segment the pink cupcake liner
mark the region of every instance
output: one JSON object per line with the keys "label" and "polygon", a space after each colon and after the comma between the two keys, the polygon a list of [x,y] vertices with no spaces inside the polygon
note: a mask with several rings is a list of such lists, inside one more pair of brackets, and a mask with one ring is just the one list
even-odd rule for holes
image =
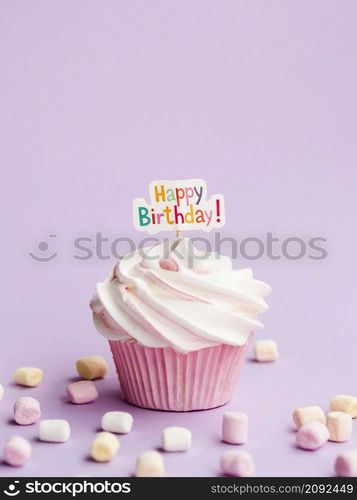
{"label": "pink cupcake liner", "polygon": [[133,405],[150,409],[173,411],[187,411],[208,409],[223,405],[230,400],[242,366],[244,362],[249,341],[244,346],[232,346],[223,344],[184,354],[178,353],[171,348],[154,348],[146,347],[135,342],[109,341],[122,391],[123,398]]}

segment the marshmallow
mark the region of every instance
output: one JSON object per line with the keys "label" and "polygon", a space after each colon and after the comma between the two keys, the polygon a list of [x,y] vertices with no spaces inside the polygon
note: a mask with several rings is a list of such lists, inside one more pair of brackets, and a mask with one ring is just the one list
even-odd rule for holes
{"label": "marshmallow", "polygon": [[105,377],[108,371],[108,367],[105,360],[102,356],[94,355],[96,356],[91,356],[79,359],[76,363],[76,367],[77,371],[81,377],[88,380],[92,380]]}
{"label": "marshmallow", "polygon": [[160,477],[164,475],[164,466],[163,459],[162,455],[158,452],[154,450],[151,450],[142,452],[137,459],[135,477]]}
{"label": "marshmallow", "polygon": [[14,418],[16,423],[20,425],[27,425],[35,423],[41,416],[41,412],[40,405],[39,401],[34,398],[30,397],[21,397],[15,402],[14,409]]}
{"label": "marshmallow", "polygon": [[222,435],[222,439],[226,442],[232,444],[242,444],[246,443],[247,439],[248,431],[248,417],[245,413],[241,412],[225,412],[223,416]]}
{"label": "marshmallow", "polygon": [[43,372],[41,369],[33,367],[21,367],[16,370],[13,376],[13,378],[16,384],[28,387],[34,387],[40,384],[42,380],[43,376]]}
{"label": "marshmallow", "polygon": [[316,405],[307,407],[301,408],[294,411],[292,416],[295,424],[298,429],[302,426],[311,422],[317,421],[326,424],[326,418],[325,414],[319,406]]}
{"label": "marshmallow", "polygon": [[298,429],[296,436],[296,441],[299,447],[303,449],[310,450],[314,450],[319,448],[328,441],[329,437],[329,432],[325,424],[315,421],[304,425]]}
{"label": "marshmallow", "polygon": [[255,469],[255,465],[252,456],[248,452],[239,450],[229,450],[222,455],[221,460],[221,469],[223,474],[238,477],[248,477],[254,475]]}
{"label": "marshmallow", "polygon": [[116,433],[121,433],[125,434],[130,432],[133,422],[133,418],[131,414],[126,412],[116,411],[112,411],[104,414],[101,421],[101,428],[105,431]]}
{"label": "marshmallow", "polygon": [[120,445],[118,438],[113,434],[109,432],[98,432],[94,440],[91,445],[90,454],[93,460],[100,462],[107,462],[111,460],[115,456],[119,449]]}
{"label": "marshmallow", "polygon": [[338,395],[331,401],[330,406],[330,411],[339,411],[347,413],[353,418],[357,418],[357,398],[352,396],[346,395]]}
{"label": "marshmallow", "polygon": [[0,403],[2,399],[4,394],[4,388],[0,383]]}
{"label": "marshmallow", "polygon": [[327,416],[327,427],[329,431],[330,435],[330,441],[339,442],[343,442],[349,440],[352,430],[352,417],[347,413],[336,411],[330,412]]}
{"label": "marshmallow", "polygon": [[22,466],[27,462],[31,455],[32,450],[31,445],[25,438],[18,436],[14,436],[8,440],[5,446],[4,451],[4,456],[5,460],[9,465],[16,466]]}
{"label": "marshmallow", "polygon": [[39,425],[39,440],[47,442],[56,442],[60,443],[68,441],[70,437],[70,426],[68,421],[59,419],[57,420],[42,420]]}
{"label": "marshmallow", "polygon": [[95,401],[98,397],[98,393],[95,384],[91,381],[85,380],[70,384],[67,388],[67,392],[68,398],[72,403],[77,404],[82,404],[89,403]]}
{"label": "marshmallow", "polygon": [[162,449],[168,452],[175,452],[186,451],[190,448],[192,439],[192,434],[188,429],[181,427],[167,427],[162,432]]}
{"label": "marshmallow", "polygon": [[349,477],[357,477],[357,449],[352,449],[354,450],[349,450],[342,453],[338,456],[335,462],[335,469],[336,475],[340,476]]}
{"label": "marshmallow", "polygon": [[277,360],[279,356],[277,345],[276,341],[272,340],[259,340],[254,343],[255,360],[259,362],[272,362]]}

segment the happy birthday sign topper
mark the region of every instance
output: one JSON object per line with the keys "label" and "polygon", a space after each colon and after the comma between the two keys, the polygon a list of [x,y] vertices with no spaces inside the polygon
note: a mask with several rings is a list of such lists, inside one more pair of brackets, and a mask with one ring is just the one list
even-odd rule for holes
{"label": "happy birthday sign topper", "polygon": [[154,181],[150,183],[149,189],[150,199],[150,204],[141,198],[135,199],[133,203],[134,227],[140,231],[146,231],[152,234],[162,231],[173,230],[179,231],[188,230],[199,229],[207,231],[223,226],[225,222],[224,199],[222,195],[215,194],[207,201],[207,193],[206,181],[200,179],[187,179],[174,181],[164,180]]}

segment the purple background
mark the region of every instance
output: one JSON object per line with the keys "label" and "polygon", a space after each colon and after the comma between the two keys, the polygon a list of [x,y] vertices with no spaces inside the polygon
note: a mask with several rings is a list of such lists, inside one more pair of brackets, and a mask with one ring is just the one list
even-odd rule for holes
{"label": "purple background", "polygon": [[[248,1],[230,0],[122,0],[0,1],[1,186],[2,214],[2,311],[0,381],[7,389],[0,407],[1,445],[14,433],[28,437],[33,443],[33,458],[22,470],[0,465],[0,475],[132,475],[137,453],[160,445],[160,431],[167,425],[185,425],[193,431],[193,448],[186,454],[164,454],[167,475],[219,475],[219,455],[231,446],[220,442],[221,417],[226,408],[246,411],[250,418],[250,437],[244,448],[254,454],[258,476],[331,475],[336,454],[357,445],[356,423],[350,443],[330,443],[316,452],[296,450],[290,414],[296,407],[319,403],[325,410],[335,393],[356,393],[356,234],[356,107],[357,5],[353,0]],[[97,382],[101,397],[93,405],[75,406],[65,402],[65,385],[76,376],[74,365],[77,358],[100,352],[110,361],[108,346],[92,325],[88,304],[96,282],[105,276],[116,259],[73,259],[73,239],[79,236],[93,237],[98,230],[110,238],[129,235],[137,241],[143,236],[132,228],[131,207],[133,197],[147,197],[151,179],[204,177],[210,192],[225,194],[227,222],[222,234],[240,239],[249,236],[264,238],[269,230],[282,240],[290,236],[327,238],[328,259],[272,260],[265,257],[252,262],[241,258],[234,265],[253,267],[256,276],[272,284],[271,310],[262,317],[267,329],[256,336],[277,339],[282,357],[277,364],[265,365],[247,361],[234,400],[225,408],[187,414],[174,414],[135,409],[120,400],[113,366],[107,379]],[[37,426],[20,427],[9,422],[14,399],[25,394],[40,398],[44,418],[68,418],[72,426],[73,438],[64,445],[37,443]],[[88,461],[88,448],[103,412],[116,409],[130,410],[136,419],[132,433],[121,438],[121,449],[116,459],[106,466]],[[10,380],[14,370],[23,364],[43,367],[46,377],[38,389],[16,388]],[[39,263],[29,257],[31,251],[43,256],[55,250],[60,254],[50,263]],[[49,241],[48,252],[38,250],[39,241]]]}

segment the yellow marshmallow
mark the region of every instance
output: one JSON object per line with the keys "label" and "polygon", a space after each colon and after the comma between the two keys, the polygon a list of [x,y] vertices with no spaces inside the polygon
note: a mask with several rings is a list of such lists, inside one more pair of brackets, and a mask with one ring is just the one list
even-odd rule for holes
{"label": "yellow marshmallow", "polygon": [[140,454],[137,460],[135,477],[160,477],[164,475],[164,466],[163,459],[162,455],[158,452],[154,450],[148,450]]}
{"label": "yellow marshmallow", "polygon": [[13,376],[13,378],[16,384],[29,387],[34,387],[40,384],[43,378],[43,372],[41,369],[33,367],[21,367],[16,370]]}
{"label": "yellow marshmallow", "polygon": [[343,442],[349,440],[352,430],[352,417],[347,413],[336,411],[334,411],[327,414],[327,427],[329,431],[330,435],[329,441],[339,442]]}
{"label": "yellow marshmallow", "polygon": [[96,356],[91,356],[82,358],[76,362],[76,368],[80,376],[85,379],[89,380],[93,380],[98,378],[102,378],[106,376],[108,369],[107,363],[103,357],[98,355],[94,355]]}
{"label": "yellow marshmallow", "polygon": [[304,425],[315,421],[320,422],[324,424],[326,423],[326,419],[325,414],[321,408],[317,405],[313,405],[308,407],[300,408],[294,411],[292,416],[295,424],[298,429]]}
{"label": "yellow marshmallow", "polygon": [[95,461],[100,462],[108,462],[113,458],[120,448],[120,444],[118,438],[113,434],[109,432],[99,432],[92,443],[90,452],[91,456]]}
{"label": "yellow marshmallow", "polygon": [[338,395],[330,402],[330,411],[340,411],[348,414],[353,418],[357,418],[357,398],[349,395]]}

